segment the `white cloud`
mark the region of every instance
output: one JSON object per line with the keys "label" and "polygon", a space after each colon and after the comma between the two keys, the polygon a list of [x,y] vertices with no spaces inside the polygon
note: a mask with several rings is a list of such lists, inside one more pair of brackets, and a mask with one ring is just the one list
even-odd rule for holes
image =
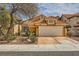
{"label": "white cloud", "polygon": [[48,3],[46,4],[38,4],[41,6],[39,6],[42,13],[46,14],[47,16],[47,14],[50,15],[55,15],[53,14],[61,15],[63,13],[75,13],[79,12],[79,4],[78,3],[76,4],[71,3],[67,4],[66,3],[64,4],[65,3],[60,3],[56,4],[58,3],[54,3],[50,4],[52,3]]}

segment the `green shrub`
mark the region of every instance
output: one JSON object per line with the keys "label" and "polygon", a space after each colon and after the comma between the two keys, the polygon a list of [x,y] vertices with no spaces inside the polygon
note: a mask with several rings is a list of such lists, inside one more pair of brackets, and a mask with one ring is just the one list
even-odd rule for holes
{"label": "green shrub", "polygon": [[16,37],[16,36],[12,34],[10,34],[6,36],[5,39],[9,41],[11,41],[17,38]]}
{"label": "green shrub", "polygon": [[1,41],[5,40],[4,36],[0,36],[0,41]]}
{"label": "green shrub", "polygon": [[30,42],[33,43],[36,41],[36,37],[35,33],[34,33],[30,31],[28,31],[27,34],[28,38],[32,41]]}

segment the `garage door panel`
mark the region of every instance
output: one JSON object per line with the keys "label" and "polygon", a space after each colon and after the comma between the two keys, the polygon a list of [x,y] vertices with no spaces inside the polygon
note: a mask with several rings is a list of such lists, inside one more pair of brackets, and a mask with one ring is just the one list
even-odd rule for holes
{"label": "garage door panel", "polygon": [[39,26],[39,36],[63,36],[63,26]]}

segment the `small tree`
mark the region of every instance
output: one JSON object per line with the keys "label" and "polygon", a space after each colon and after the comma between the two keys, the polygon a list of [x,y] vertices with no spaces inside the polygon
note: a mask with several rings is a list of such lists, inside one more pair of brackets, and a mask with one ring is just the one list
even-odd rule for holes
{"label": "small tree", "polygon": [[10,24],[10,20],[11,20],[9,12],[7,11],[5,7],[2,7],[0,10],[0,33],[1,31],[0,35],[1,34],[5,35],[7,32],[8,28]]}

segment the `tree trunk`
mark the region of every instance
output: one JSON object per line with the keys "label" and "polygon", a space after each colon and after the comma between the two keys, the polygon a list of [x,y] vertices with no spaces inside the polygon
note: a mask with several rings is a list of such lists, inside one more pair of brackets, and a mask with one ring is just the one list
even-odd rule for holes
{"label": "tree trunk", "polygon": [[14,26],[13,21],[14,20],[13,17],[13,13],[11,13],[10,16],[11,16],[10,27],[8,29],[7,34],[14,34],[12,32],[14,31],[12,31]]}
{"label": "tree trunk", "polygon": [[0,27],[0,36],[3,35],[4,35],[4,34],[1,29],[3,27]]}

